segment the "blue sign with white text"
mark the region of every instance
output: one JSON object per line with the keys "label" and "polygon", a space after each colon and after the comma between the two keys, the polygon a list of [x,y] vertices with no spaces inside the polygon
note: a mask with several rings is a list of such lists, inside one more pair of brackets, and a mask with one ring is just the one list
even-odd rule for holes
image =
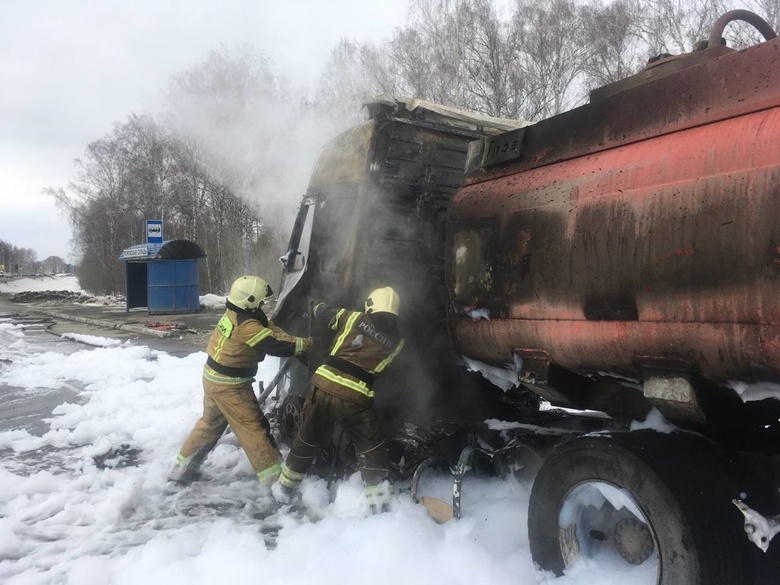
{"label": "blue sign with white text", "polygon": [[147,220],[146,223],[147,243],[163,243],[163,220]]}

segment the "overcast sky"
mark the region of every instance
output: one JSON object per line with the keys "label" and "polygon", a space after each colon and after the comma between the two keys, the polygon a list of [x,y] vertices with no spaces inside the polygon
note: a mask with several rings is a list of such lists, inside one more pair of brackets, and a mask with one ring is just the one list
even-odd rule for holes
{"label": "overcast sky", "polygon": [[204,58],[209,50],[250,43],[265,53],[276,70],[298,85],[315,85],[332,47],[342,38],[382,41],[406,20],[407,0],[135,0],[131,2],[87,0],[0,0],[0,191],[0,239],[18,247],[33,248],[41,260],[54,254],[70,260],[70,228],[50,197],[40,194],[45,187],[65,187],[75,175],[73,160],[82,155],[87,144],[109,133],[114,122],[125,120],[129,112],[157,114],[162,106],[162,93],[170,75],[183,72]]}

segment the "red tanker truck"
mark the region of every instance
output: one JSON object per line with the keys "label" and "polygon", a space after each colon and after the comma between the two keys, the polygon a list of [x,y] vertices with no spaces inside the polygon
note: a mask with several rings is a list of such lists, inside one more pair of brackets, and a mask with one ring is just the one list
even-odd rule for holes
{"label": "red tanker truck", "polygon": [[[326,336],[308,321],[310,299],[357,307],[370,289],[391,284],[400,292],[407,345],[395,369],[377,383],[376,396],[397,478],[409,480],[414,498],[421,472],[441,464],[454,470],[453,515],[459,517],[463,476],[469,469],[534,475],[527,522],[531,552],[539,567],[559,573],[582,557],[595,559],[643,584],[780,584],[780,543],[774,541],[780,509],[780,42],[769,25],[751,12],[731,11],[716,22],[706,49],[660,59],[635,76],[593,91],[588,104],[535,124],[477,116],[425,103],[381,99],[368,104],[369,120],[329,142],[315,167],[283,260],[282,284],[274,319],[288,331]],[[289,359],[262,398],[272,397],[274,425],[282,441],[293,436],[310,369],[324,358],[314,354],[307,364]],[[736,18],[751,23],[767,40],[738,52],[720,43],[724,27]],[[350,449],[337,432],[318,458],[318,469],[329,477],[349,469]]]}

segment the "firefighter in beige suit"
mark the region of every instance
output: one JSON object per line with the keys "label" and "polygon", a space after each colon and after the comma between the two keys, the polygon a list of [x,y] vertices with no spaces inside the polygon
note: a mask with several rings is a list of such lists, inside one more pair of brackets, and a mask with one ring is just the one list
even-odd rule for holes
{"label": "firefighter in beige suit", "polygon": [[321,302],[313,307],[314,318],[327,324],[336,334],[330,347],[328,359],[314,372],[302,414],[302,422],[282,469],[280,479],[272,488],[274,497],[281,502],[291,501],[296,495],[299,486],[325,438],[330,436],[334,423],[338,422],[355,446],[368,504],[372,511],[384,510],[389,501],[389,468],[384,438],[379,427],[378,415],[374,405],[373,381],[384,372],[405,345],[397,326],[400,298],[390,286],[372,291],[367,300],[365,313],[346,309],[334,309]]}
{"label": "firefighter in beige suit", "polygon": [[270,427],[255,397],[253,385],[258,363],[264,359],[266,354],[282,357],[297,356],[308,352],[312,345],[312,339],[291,336],[269,322],[261,307],[274,293],[263,279],[253,276],[243,276],[234,282],[227,298],[226,310],[212,333],[207,346],[208,357],[203,372],[202,382],[204,391],[203,414],[190,433],[168,475],[169,480],[186,483],[194,479],[204,459],[214,447],[228,425],[233,430],[248,458],[261,484],[270,485],[279,476],[281,456],[270,434]]}

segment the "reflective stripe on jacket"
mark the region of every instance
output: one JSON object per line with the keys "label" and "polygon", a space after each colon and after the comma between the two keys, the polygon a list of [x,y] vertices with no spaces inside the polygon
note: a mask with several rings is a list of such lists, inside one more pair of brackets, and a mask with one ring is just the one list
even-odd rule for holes
{"label": "reflective stripe on jacket", "polygon": [[282,357],[296,356],[308,352],[311,347],[311,339],[291,336],[267,320],[265,314],[261,311],[251,314],[228,307],[211,334],[206,350],[208,355],[207,363],[204,367],[204,376],[213,383],[227,385],[240,385],[254,380],[258,363],[264,360],[266,354]]}
{"label": "reflective stripe on jacket", "polygon": [[[333,359],[318,367],[312,378],[312,383],[323,390],[349,400],[360,400],[371,399],[375,396],[369,380],[380,375],[403,348],[404,342],[400,335],[386,333],[378,329],[372,322],[369,315],[359,312],[345,309],[335,310],[320,302],[315,308],[315,318],[330,318],[328,327],[338,333],[330,346],[329,356]],[[339,359],[350,363],[348,368],[338,368]],[[355,368],[362,370],[367,375],[355,375],[350,373]]]}

